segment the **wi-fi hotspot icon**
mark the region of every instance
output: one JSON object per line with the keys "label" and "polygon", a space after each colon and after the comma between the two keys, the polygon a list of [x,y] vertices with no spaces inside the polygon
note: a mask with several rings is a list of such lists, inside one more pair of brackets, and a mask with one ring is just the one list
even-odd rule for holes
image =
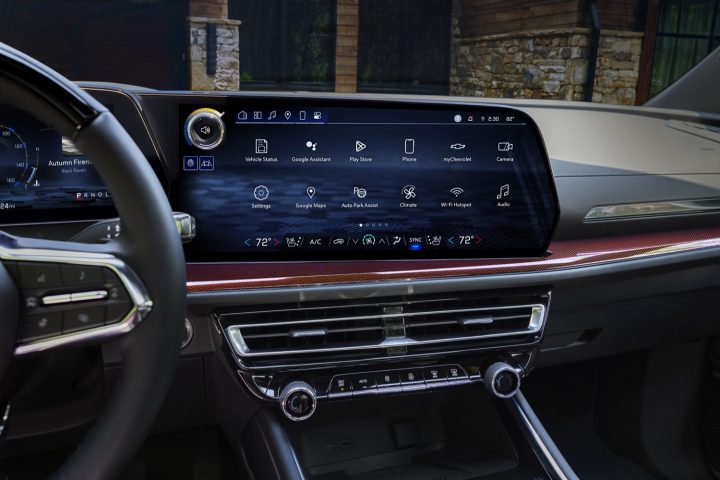
{"label": "wi-fi hotspot icon", "polygon": [[450,192],[456,197],[457,197],[464,193],[464,190],[461,188],[459,187],[455,187],[450,190]]}

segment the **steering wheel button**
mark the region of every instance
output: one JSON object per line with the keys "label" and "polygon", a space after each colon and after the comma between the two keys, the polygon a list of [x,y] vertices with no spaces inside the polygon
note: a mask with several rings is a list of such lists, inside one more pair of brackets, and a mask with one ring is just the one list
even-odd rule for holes
{"label": "steering wheel button", "polygon": [[60,334],[62,325],[62,313],[57,312],[38,315],[26,316],[23,320],[21,331],[20,339],[24,341],[38,339]]}
{"label": "steering wheel button", "polygon": [[63,333],[82,330],[103,325],[105,318],[105,311],[104,307],[93,307],[91,308],[77,309],[65,311],[63,321]]}
{"label": "steering wheel button", "polygon": [[61,268],[62,277],[65,284],[69,286],[85,286],[102,284],[104,280],[102,271],[100,267],[81,265],[62,265]]}
{"label": "steering wheel button", "polygon": [[127,314],[130,310],[130,304],[123,302],[109,302],[106,307],[106,316],[105,323],[108,324],[116,323],[122,320]]}
{"label": "steering wheel button", "polygon": [[63,286],[62,278],[58,264],[21,262],[17,266],[20,275],[21,283],[24,288],[55,288]]}

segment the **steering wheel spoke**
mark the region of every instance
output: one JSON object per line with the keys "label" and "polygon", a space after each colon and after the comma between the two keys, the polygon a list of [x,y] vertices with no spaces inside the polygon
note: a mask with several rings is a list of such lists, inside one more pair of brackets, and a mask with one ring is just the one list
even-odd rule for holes
{"label": "steering wheel spoke", "polygon": [[102,342],[131,331],[151,310],[152,302],[140,279],[121,257],[122,245],[116,242],[104,245],[93,245],[22,238],[14,237],[0,232],[0,258],[16,284],[20,299],[20,315],[14,355],[23,355],[64,346]]}

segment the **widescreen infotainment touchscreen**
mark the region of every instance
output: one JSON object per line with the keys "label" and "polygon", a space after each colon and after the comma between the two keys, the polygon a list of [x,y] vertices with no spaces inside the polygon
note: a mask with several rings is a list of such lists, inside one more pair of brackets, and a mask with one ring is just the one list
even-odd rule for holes
{"label": "widescreen infotainment touchscreen", "polygon": [[507,256],[534,256],[544,254],[558,214],[557,203],[546,154],[539,133],[529,117],[520,111],[505,108],[374,103],[271,101],[259,99],[235,100],[221,106],[183,105],[181,111],[180,180],[176,189],[176,208],[196,217],[198,235],[188,248],[189,260],[270,259],[472,258]]}

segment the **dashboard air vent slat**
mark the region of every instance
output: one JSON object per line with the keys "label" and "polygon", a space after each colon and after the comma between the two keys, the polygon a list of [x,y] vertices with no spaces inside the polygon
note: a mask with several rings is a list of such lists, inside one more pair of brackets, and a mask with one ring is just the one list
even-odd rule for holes
{"label": "dashboard air vent slat", "polygon": [[547,297],[538,295],[517,297],[489,297],[485,295],[458,294],[457,296],[441,297],[420,296],[372,301],[355,301],[350,305],[339,302],[300,304],[221,314],[219,320],[236,354],[245,359],[276,359],[286,362],[292,357],[353,354],[360,355],[379,355],[420,352],[441,347],[466,349],[501,342],[530,343],[537,340],[545,319]]}

